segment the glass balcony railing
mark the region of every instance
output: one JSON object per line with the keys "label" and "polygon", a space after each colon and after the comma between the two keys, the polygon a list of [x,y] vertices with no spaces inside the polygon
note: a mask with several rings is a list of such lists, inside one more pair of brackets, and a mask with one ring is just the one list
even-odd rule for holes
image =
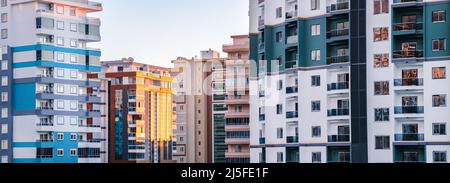
{"label": "glass balcony railing", "polygon": [[347,116],[349,115],[349,111],[351,110],[348,109],[332,109],[328,110],[328,115],[329,117],[338,116]]}
{"label": "glass balcony railing", "polygon": [[286,89],[286,93],[289,94],[298,93],[298,87],[296,86],[292,86],[294,87],[287,87]]}
{"label": "glass balcony railing", "polygon": [[346,134],[347,135],[329,135],[328,138],[328,142],[349,142],[350,140],[350,135]]}
{"label": "glass balcony railing", "polygon": [[393,51],[393,57],[394,59],[409,58],[419,58],[424,57],[423,52],[423,50],[395,50],[397,51]]}
{"label": "glass balcony railing", "polygon": [[287,136],[286,139],[287,143],[298,143],[299,141],[299,137],[297,136]]}
{"label": "glass balcony railing", "polygon": [[395,114],[423,114],[424,112],[424,106],[399,106],[395,107]]}
{"label": "glass balcony railing", "polygon": [[331,13],[333,12],[345,10],[349,10],[350,5],[349,2],[350,1],[342,1],[344,2],[329,4],[331,5],[327,6],[327,13]]}
{"label": "glass balcony railing", "polygon": [[265,138],[260,138],[259,141],[260,144],[265,144]]}
{"label": "glass balcony railing", "polygon": [[285,68],[288,69],[293,68],[297,66],[297,60],[292,60],[290,61],[286,61]]}
{"label": "glass balcony railing", "polygon": [[331,30],[327,32],[327,37],[329,38],[343,36],[348,36],[350,32],[349,29],[333,29],[335,30]]}
{"label": "glass balcony railing", "polygon": [[265,114],[260,114],[259,117],[259,121],[265,121]]}
{"label": "glass balcony railing", "polygon": [[291,111],[286,113],[286,118],[290,119],[291,118],[298,118],[299,114],[297,111]]}
{"label": "glass balcony railing", "polygon": [[423,86],[423,78],[410,78],[406,79],[395,79],[394,82],[394,86]]}
{"label": "glass balcony railing", "polygon": [[349,62],[349,58],[351,57],[348,56],[331,56],[333,57],[328,57],[327,60],[327,64],[334,64],[345,63]]}
{"label": "glass balcony railing", "polygon": [[424,134],[412,133],[410,134],[395,134],[395,141],[424,141]]}
{"label": "glass balcony railing", "polygon": [[424,0],[394,0],[394,4],[407,3],[424,2],[422,1]]}
{"label": "glass balcony railing", "polygon": [[419,30],[423,30],[423,23],[421,22],[406,22],[404,23],[397,23],[393,25],[393,31],[408,31]]}
{"label": "glass balcony railing", "polygon": [[338,83],[334,83],[328,84],[328,91],[338,90],[342,90],[349,89],[350,84],[348,83],[350,82],[342,82]]}

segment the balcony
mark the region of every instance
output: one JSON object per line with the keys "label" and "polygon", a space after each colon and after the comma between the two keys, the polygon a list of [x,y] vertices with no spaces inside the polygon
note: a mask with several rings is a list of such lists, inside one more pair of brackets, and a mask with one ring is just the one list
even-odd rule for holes
{"label": "balcony", "polygon": [[265,43],[263,42],[261,43],[259,43],[258,46],[258,51],[260,52],[264,52],[265,50]]}
{"label": "balcony", "polygon": [[225,104],[229,105],[238,104],[248,104],[249,102],[249,96],[233,96],[229,95],[226,97]]}
{"label": "balcony", "polygon": [[328,142],[350,142],[350,135],[346,134],[347,135],[329,135],[328,138]]}
{"label": "balcony", "polygon": [[395,141],[424,141],[424,134],[395,134]]}
{"label": "balcony", "polygon": [[423,58],[424,56],[424,51],[422,50],[395,50],[397,51],[393,51],[393,58],[396,59],[401,59],[418,58]]}
{"label": "balcony", "polygon": [[298,143],[299,141],[299,137],[297,136],[287,136],[286,138],[286,142],[289,143]]}
{"label": "balcony", "polygon": [[299,117],[299,113],[296,111],[291,111],[286,113],[286,117],[287,119],[298,118]]}
{"label": "balcony", "polygon": [[258,20],[258,24],[259,28],[262,28],[265,24],[265,23],[264,19],[260,16]]}
{"label": "balcony", "polygon": [[286,38],[286,44],[289,45],[296,46],[296,45],[298,42],[298,35],[292,35],[294,36],[290,36]]}
{"label": "balcony", "polygon": [[341,116],[349,116],[349,114],[350,110],[348,109],[332,109],[328,110],[328,117]]}
{"label": "balcony", "polygon": [[260,114],[259,117],[259,121],[265,121],[265,114]]}
{"label": "balcony", "polygon": [[333,57],[328,57],[327,59],[327,63],[328,65],[335,64],[347,63],[349,62],[349,58],[351,57],[347,56],[331,56]]}
{"label": "balcony", "polygon": [[398,87],[405,86],[423,86],[423,78],[410,78],[406,79],[395,79],[394,82],[394,86]]}
{"label": "balcony", "polygon": [[394,162],[397,163],[426,163],[425,146],[421,145],[395,145],[394,148]]}
{"label": "balcony", "polygon": [[264,143],[265,145],[265,137],[261,137],[263,138],[259,138],[259,144],[263,145]]}
{"label": "balcony", "polygon": [[393,8],[400,7],[414,6],[419,4],[423,3],[423,0],[394,0],[392,6]]}
{"label": "balcony", "polygon": [[298,87],[296,86],[292,86],[294,87],[287,87],[286,90],[286,94],[291,94],[298,93]]}
{"label": "balcony", "polygon": [[286,61],[285,68],[288,69],[295,68],[297,65],[297,60],[289,60],[291,61]]}
{"label": "balcony", "polygon": [[229,52],[244,51],[248,51],[249,47],[248,48],[248,44],[227,44],[223,45],[223,51],[225,52]]}
{"label": "balcony", "polygon": [[286,18],[287,19],[296,18],[298,15],[298,11],[290,11],[286,12],[286,16],[285,14]]}
{"label": "balcony", "polygon": [[350,6],[349,1],[344,1],[344,2],[329,4],[331,5],[327,6],[327,13],[338,14],[336,13],[346,12],[344,11],[349,10]]}
{"label": "balcony", "polygon": [[348,37],[350,33],[349,29],[335,29],[327,32],[327,42],[339,41],[349,39],[349,37]]}
{"label": "balcony", "polygon": [[424,114],[424,106],[396,106],[395,109],[395,114]]}
{"label": "balcony", "polygon": [[334,83],[328,84],[327,89],[328,87],[328,91],[341,90],[345,90],[349,89],[350,83],[348,82],[341,82],[339,83]]}
{"label": "balcony", "polygon": [[397,23],[393,24],[393,35],[400,35],[415,34],[419,34],[423,33],[423,23],[421,22],[408,22],[404,23]]}
{"label": "balcony", "polygon": [[300,163],[300,159],[299,148],[297,147],[286,147],[286,163]]}

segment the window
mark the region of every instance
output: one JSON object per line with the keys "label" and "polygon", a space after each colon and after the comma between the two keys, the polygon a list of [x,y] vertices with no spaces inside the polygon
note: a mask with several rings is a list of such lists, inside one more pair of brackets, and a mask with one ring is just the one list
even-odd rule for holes
{"label": "window", "polygon": [[8,124],[2,124],[1,127],[1,134],[7,134],[8,132]]}
{"label": "window", "polygon": [[380,150],[386,149],[390,149],[390,136],[376,136],[375,139],[375,149]]}
{"label": "window", "polygon": [[3,39],[7,39],[8,37],[8,30],[6,29],[2,29],[1,32],[1,38]]}
{"label": "window", "polygon": [[446,163],[447,161],[447,152],[445,151],[433,151],[433,162],[436,163]]}
{"label": "window", "polygon": [[282,139],[283,137],[283,128],[277,128],[277,137],[278,139]]}
{"label": "window", "polygon": [[373,111],[375,111],[375,121],[378,122],[384,121],[388,121],[390,120],[389,115],[390,115],[390,111],[389,108],[377,108]]}
{"label": "window", "polygon": [[57,45],[62,46],[64,46],[64,38],[62,37],[57,37],[57,42],[56,40],[57,44]]}
{"label": "window", "polygon": [[8,93],[6,92],[2,92],[1,95],[1,101],[3,102],[7,102],[8,100]]}
{"label": "window", "polygon": [[282,90],[283,86],[283,81],[282,80],[278,80],[277,85],[277,90],[280,90],[278,91]]}
{"label": "window", "polygon": [[64,85],[58,85],[57,88],[57,93],[64,93]]}
{"label": "window", "polygon": [[318,138],[316,137],[321,137],[321,127],[319,126],[314,126],[316,127],[312,127],[312,137]]}
{"label": "window", "polygon": [[56,9],[58,14],[64,14],[64,6],[57,6]]}
{"label": "window", "polygon": [[64,101],[58,101],[57,104],[57,108],[60,109],[64,109]]}
{"label": "window", "polygon": [[57,124],[60,125],[64,125],[64,117],[62,116],[58,116],[57,119]]}
{"label": "window", "polygon": [[70,156],[77,156],[77,149],[70,149]]}
{"label": "window", "polygon": [[320,112],[321,108],[321,102],[319,101],[313,101],[311,102],[312,112]]}
{"label": "window", "polygon": [[[70,125],[77,125],[77,117],[71,117],[70,120]],[[83,107],[79,107],[80,109]]]}
{"label": "window", "polygon": [[8,141],[6,140],[2,140],[1,143],[1,149],[3,150],[7,150],[8,148]]}
{"label": "window", "polygon": [[433,67],[432,70],[433,79],[446,79],[446,67]]}
{"label": "window", "polygon": [[319,31],[321,31],[320,24],[314,24],[316,25],[311,25],[311,34],[312,36],[316,36],[320,35],[321,32]]}
{"label": "window", "polygon": [[389,95],[389,81],[382,81],[380,82],[375,82],[374,85],[374,91],[375,89],[374,94],[377,95]]}
{"label": "window", "polygon": [[8,86],[8,76],[2,76],[1,85],[4,86]]}
{"label": "window", "polygon": [[433,95],[433,107],[446,107],[446,95]]}
{"label": "window", "polygon": [[62,149],[57,149],[57,156],[64,156],[64,150]]}
{"label": "window", "polygon": [[311,60],[314,61],[319,61],[320,59],[320,50],[312,50],[311,53]]}
{"label": "window", "polygon": [[375,15],[385,13],[389,13],[389,0],[374,0],[374,13]]}
{"label": "window", "polygon": [[283,38],[282,39],[282,35],[283,37],[282,32],[276,32],[276,41],[277,43],[281,42]]}
{"label": "window", "polygon": [[2,108],[1,115],[2,118],[8,118],[8,108]]}
{"label": "window", "polygon": [[446,135],[446,123],[434,123],[433,126],[433,135]]}
{"label": "window", "polygon": [[73,63],[77,63],[78,61],[77,57],[78,58],[76,55],[70,55],[70,62]]}
{"label": "window", "polygon": [[73,110],[77,110],[78,106],[78,102],[76,101],[71,101],[70,104],[70,109]]}
{"label": "window", "polygon": [[282,7],[280,7],[276,9],[276,18],[281,18],[282,16]]}
{"label": "window", "polygon": [[445,51],[446,49],[446,39],[434,39],[436,40],[432,40],[432,51]]}
{"label": "window", "polygon": [[77,140],[77,134],[75,133],[71,133],[70,136],[70,140],[75,141],[73,140]]}
{"label": "window", "polygon": [[283,154],[283,152],[277,152],[277,162],[279,163],[283,163],[284,159]]}
{"label": "window", "polygon": [[311,77],[312,81],[312,84],[310,84],[314,87],[319,87],[321,85],[320,76],[313,76]]}
{"label": "window", "polygon": [[8,156],[2,156],[1,159],[1,163],[8,163]]}
{"label": "window", "polygon": [[70,23],[70,31],[75,32],[79,31],[78,30],[78,25],[75,23]]}
{"label": "window", "polygon": [[57,140],[60,141],[64,140],[64,134],[62,133],[58,133],[57,136]]}
{"label": "window", "polygon": [[445,22],[446,20],[446,11],[442,10],[438,10],[440,11],[433,11],[432,14],[432,22],[434,23]]}
{"label": "window", "polygon": [[276,111],[278,115],[282,114],[282,109],[283,111],[282,107],[282,104],[277,104],[276,108],[277,106],[277,111]]}
{"label": "window", "polygon": [[2,60],[1,63],[1,70],[8,70],[8,61],[6,60]]}
{"label": "window", "polygon": [[374,57],[374,68],[384,68],[389,67],[389,54],[375,54]]}
{"label": "window", "polygon": [[70,76],[71,78],[75,78],[76,79],[78,75],[77,71],[75,70],[71,70],[70,72]]}
{"label": "window", "polygon": [[77,94],[77,87],[75,86],[71,86],[70,89],[70,93],[73,94]]}
{"label": "window", "polygon": [[70,40],[70,45],[71,47],[75,47],[75,49],[78,45],[78,44],[77,40],[73,39]]}
{"label": "window", "polygon": [[64,59],[65,55],[66,54],[59,52],[57,54],[57,61],[64,62],[65,58]]}
{"label": "window", "polygon": [[76,8],[70,8],[70,16],[76,16]]}
{"label": "window", "polygon": [[373,29],[374,37],[374,42],[388,40],[389,38],[389,29],[386,27],[382,27],[384,28],[375,28]]}
{"label": "window", "polygon": [[64,22],[62,21],[57,21],[57,29],[60,30],[64,30]]}
{"label": "window", "polygon": [[312,163],[321,163],[322,162],[321,159],[321,152],[313,152],[312,155]]}
{"label": "window", "polygon": [[6,7],[7,5],[7,0],[1,0],[1,7]]}
{"label": "window", "polygon": [[58,69],[57,72],[57,76],[60,77],[64,77],[64,69]]}
{"label": "window", "polygon": [[1,16],[1,22],[4,23],[8,22],[8,18],[7,13],[2,13]]}
{"label": "window", "polygon": [[320,0],[311,0],[311,10],[319,10],[320,8]]}

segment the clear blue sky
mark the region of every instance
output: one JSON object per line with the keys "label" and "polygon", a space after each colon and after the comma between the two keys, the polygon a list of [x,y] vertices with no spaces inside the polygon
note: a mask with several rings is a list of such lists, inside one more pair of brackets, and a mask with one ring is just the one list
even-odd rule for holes
{"label": "clear blue sky", "polygon": [[103,3],[104,12],[89,15],[102,18],[102,42],[89,45],[93,47],[98,47],[102,49],[102,61],[116,60],[125,57],[134,57],[136,61],[159,66],[171,66],[173,65],[169,62],[179,56],[188,57],[192,57],[199,54],[199,51],[211,48],[216,50],[221,51],[221,45],[225,43],[231,43],[230,35],[241,34],[248,34],[248,0],[93,0]]}

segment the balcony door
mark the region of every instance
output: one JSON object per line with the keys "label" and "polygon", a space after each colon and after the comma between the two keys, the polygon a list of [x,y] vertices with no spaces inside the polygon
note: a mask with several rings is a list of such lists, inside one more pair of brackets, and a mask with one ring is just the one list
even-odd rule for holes
{"label": "balcony door", "polygon": [[419,140],[418,133],[418,124],[403,124],[402,127],[403,137],[403,141],[415,141]]}
{"label": "balcony door", "polygon": [[403,154],[404,158],[404,162],[417,162],[419,161],[418,154],[417,152],[404,152]]}
{"label": "balcony door", "polygon": [[339,100],[337,101],[338,109],[349,109],[349,101],[348,99],[346,100]]}
{"label": "balcony door", "polygon": [[416,23],[417,21],[417,16],[415,15],[403,15],[402,18],[402,22],[404,25],[413,24],[411,23]]}
{"label": "balcony door", "polygon": [[348,125],[344,126],[338,126],[338,134],[339,136],[344,135],[349,135],[350,133],[350,129]]}
{"label": "balcony door", "polygon": [[418,106],[418,97],[416,96],[406,96],[402,97],[402,106],[405,107],[414,107]]}
{"label": "balcony door", "polygon": [[415,52],[417,49],[417,43],[415,42],[404,42],[406,43],[402,43],[402,51],[404,56],[409,57],[413,57],[415,56]]}
{"label": "balcony door", "polygon": [[413,85],[417,85],[418,73],[418,69],[409,69],[407,70],[403,70],[402,73],[403,85],[408,86]]}
{"label": "balcony door", "polygon": [[349,74],[347,73],[345,74],[339,74],[337,75],[338,83],[348,83],[349,81]]}

